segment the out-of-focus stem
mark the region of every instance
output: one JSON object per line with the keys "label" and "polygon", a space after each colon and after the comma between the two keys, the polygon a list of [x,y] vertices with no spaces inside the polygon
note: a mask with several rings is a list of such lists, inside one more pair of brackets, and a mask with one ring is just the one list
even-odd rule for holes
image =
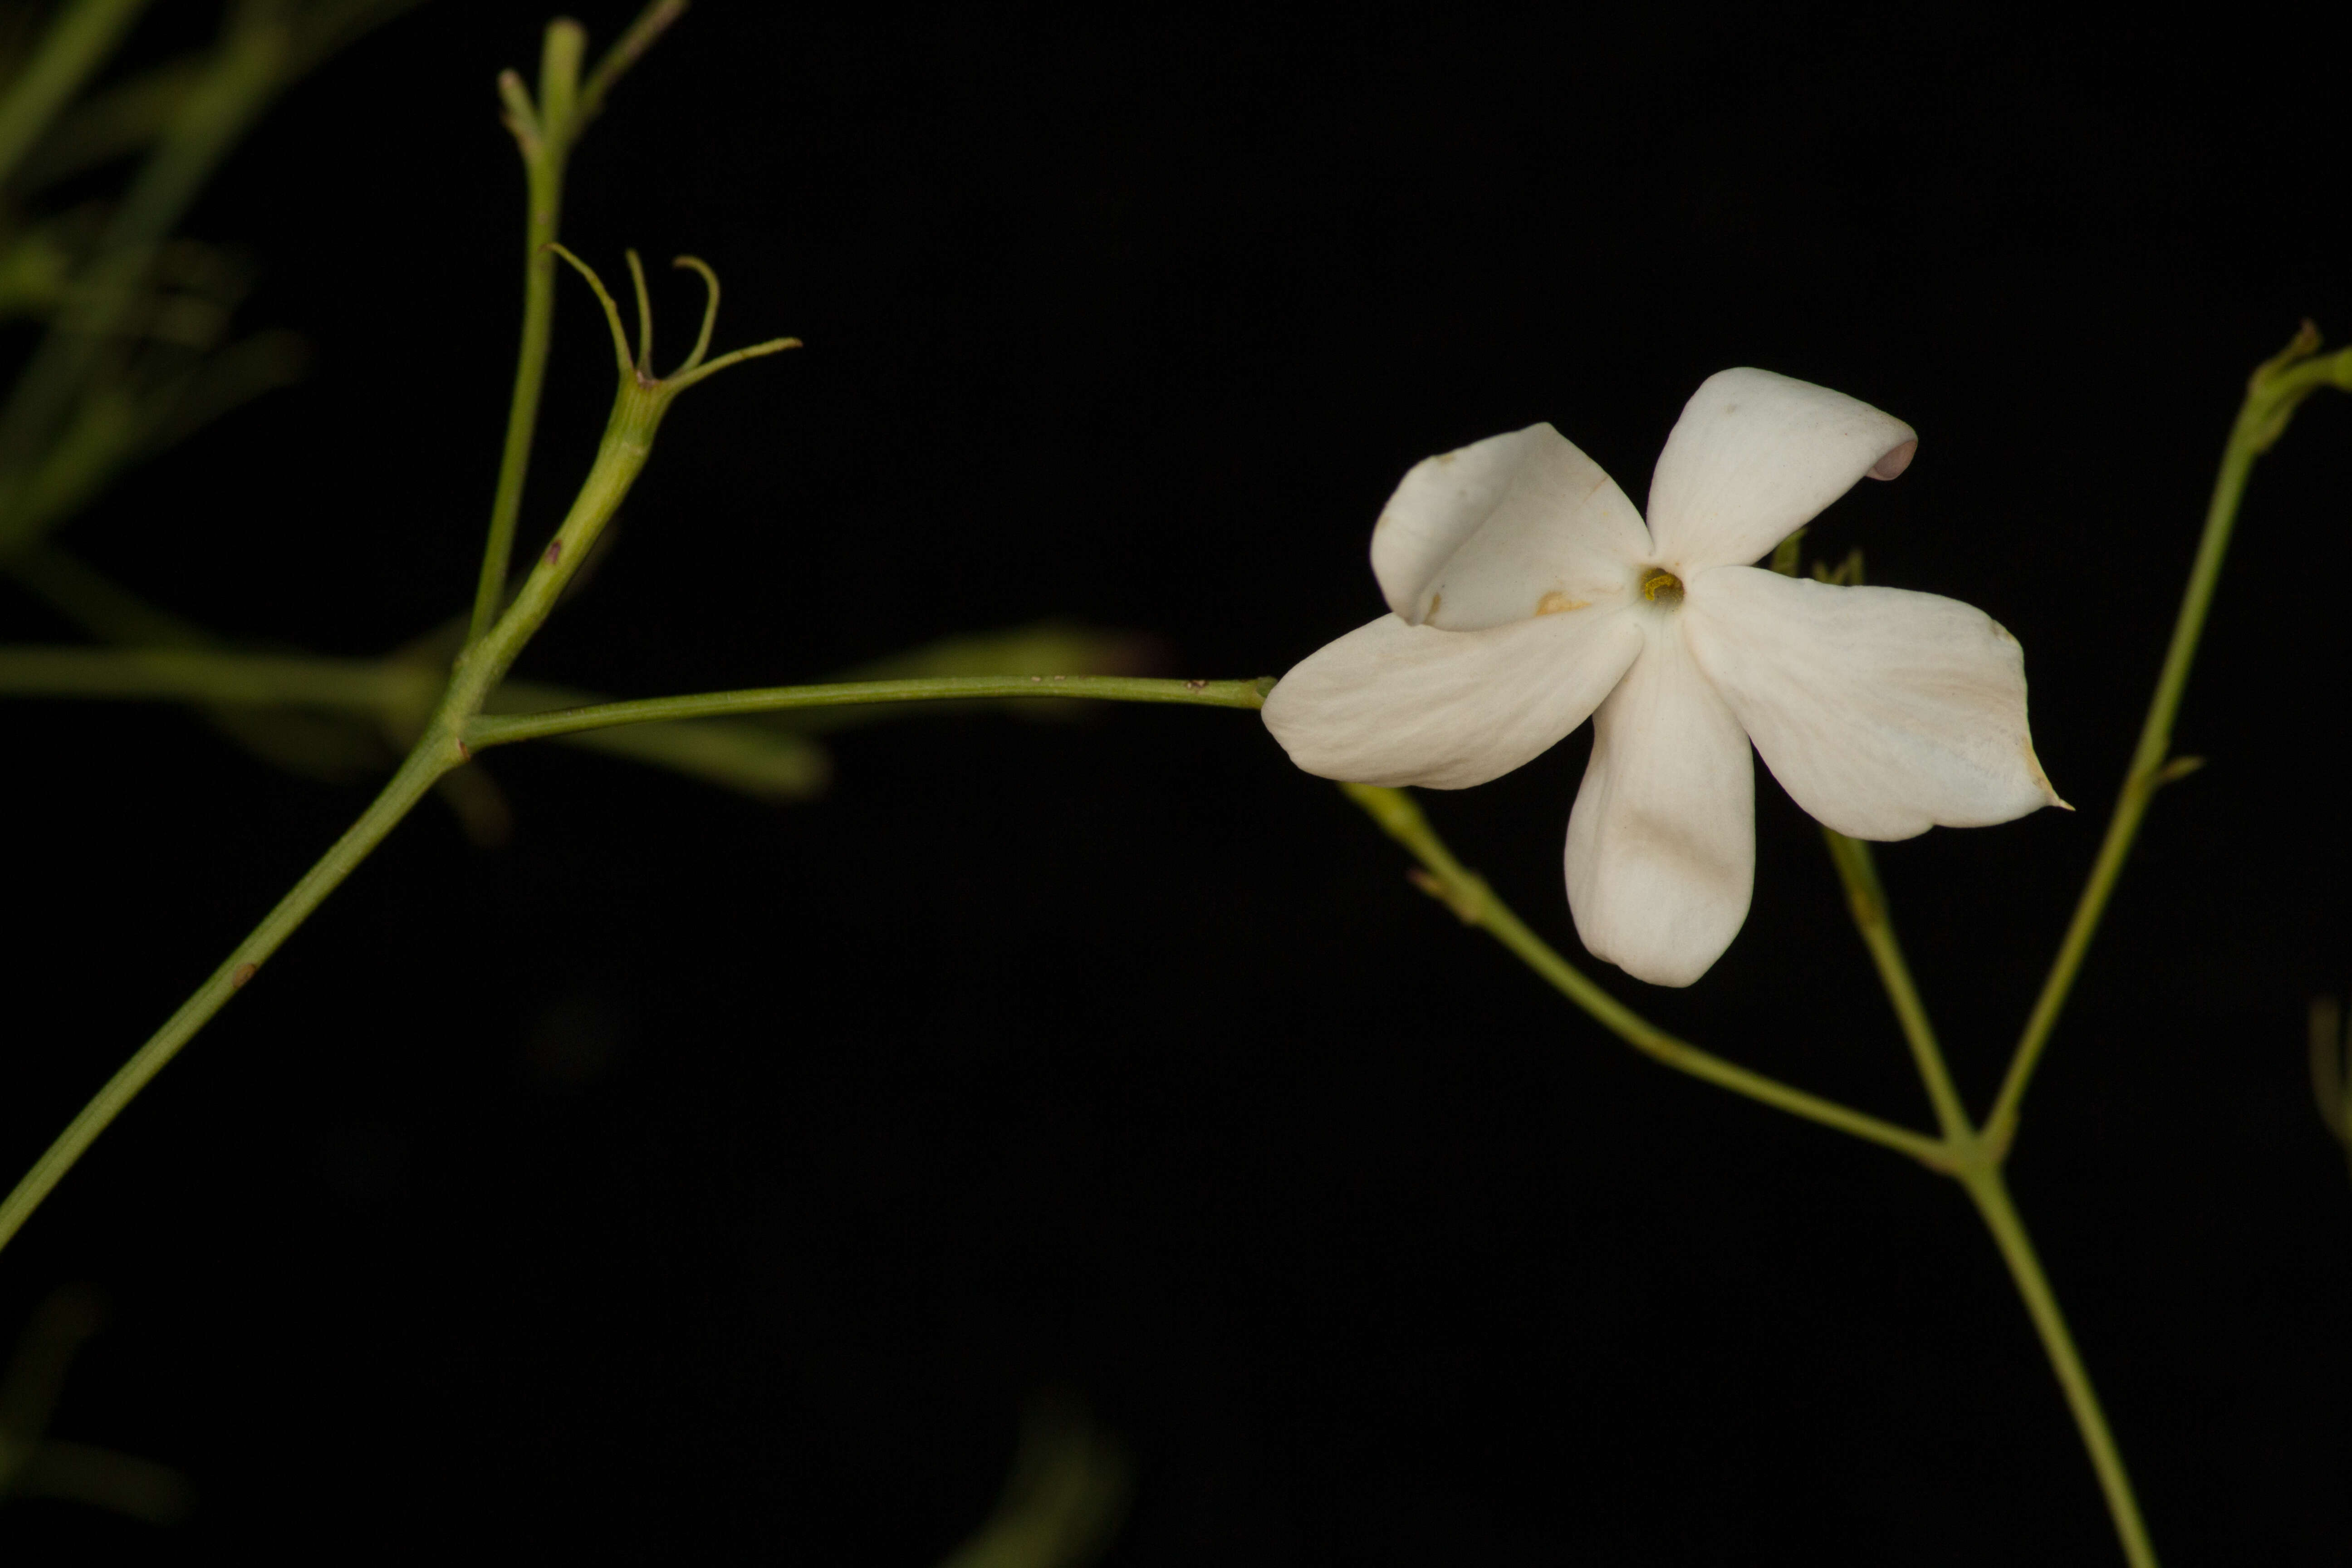
{"label": "out-of-focus stem", "polygon": [[33,143],[110,56],[149,0],[70,0],[54,18],[23,68],[0,99],[0,183],[8,179]]}
{"label": "out-of-focus stem", "polygon": [[184,98],[107,226],[91,263],[76,283],[71,302],[50,327],[0,413],[0,560],[14,553],[33,539],[42,520],[15,505],[41,454],[130,320],[157,247],[177,224],[214,169],[287,78],[293,38],[287,5],[258,0],[233,7],[232,20],[205,72]]}

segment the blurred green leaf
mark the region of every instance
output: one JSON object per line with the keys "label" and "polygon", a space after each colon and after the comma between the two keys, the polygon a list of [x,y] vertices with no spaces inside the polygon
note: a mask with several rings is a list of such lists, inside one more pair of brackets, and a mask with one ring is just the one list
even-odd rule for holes
{"label": "blurred green leaf", "polygon": [[[822,678],[829,681],[881,680],[985,675],[1147,675],[1166,663],[1160,640],[1145,634],[1100,628],[1054,619],[993,632],[949,637]],[[928,703],[917,708],[897,705],[811,709],[781,712],[744,721],[800,733],[819,733],[894,721],[996,710],[1030,722],[1065,722],[1085,718],[1100,705],[1076,701],[1062,703],[972,701]]]}
{"label": "blurred green leaf", "polygon": [[[746,721],[695,720],[628,726],[562,737],[563,743],[664,768],[766,800],[780,802],[809,798],[822,793],[830,780],[831,760],[824,749],[804,738]],[[592,704],[605,700],[592,692],[536,683],[509,682],[490,700],[486,710],[496,713],[529,713]]]}
{"label": "blurred green leaf", "polygon": [[1080,1568],[1099,1557],[1124,1521],[1132,1489],[1132,1466],[1122,1444],[1093,1425],[1083,1407],[1066,1398],[1044,1397],[1030,1407],[1005,1489],[992,1517],[941,1563],[941,1568]]}
{"label": "blurred green leaf", "polygon": [[166,1466],[89,1445],[56,1440],[46,1436],[72,1360],[103,1321],[104,1305],[94,1290],[69,1285],[52,1292],[34,1311],[0,1384],[0,1501],[20,1497],[44,1497],[85,1502],[156,1523],[172,1523],[184,1515],[192,1497],[186,1479]]}

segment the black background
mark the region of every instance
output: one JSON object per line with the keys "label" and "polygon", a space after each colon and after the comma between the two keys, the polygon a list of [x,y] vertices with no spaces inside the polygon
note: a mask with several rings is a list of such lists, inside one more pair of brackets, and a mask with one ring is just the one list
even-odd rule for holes
{"label": "black background", "polygon": [[[462,1540],[551,1559],[931,1563],[986,1513],[1034,1390],[1076,1390],[1136,1455],[1139,1494],[1112,1563],[2111,1562],[2098,1493],[2023,1312],[1958,1189],[1917,1168],[1644,1063],[1403,882],[1402,855],[1240,712],[1132,708],[1069,722],[919,717],[841,739],[828,797],[783,809],[561,749],[490,759],[519,820],[507,848],[476,850],[428,804],[122,1120],[0,1262],[0,1336],[60,1280],[101,1286],[113,1317],[77,1365],[55,1430],[182,1468],[199,1509],[172,1533],[43,1503],[0,1513],[0,1542],[363,1555]],[[810,346],[698,390],[674,416],[601,574],[529,654],[524,671],[636,694],[807,679],[934,637],[1063,616],[1155,635],[1168,674],[1272,674],[1380,610],[1364,545],[1386,492],[1418,457],[1548,418],[1641,497],[1679,404],[1714,369],[1757,363],[1865,397],[1922,432],[1911,473],[1840,501],[1815,537],[1866,550],[1872,579],[1979,604],[2025,645],[2041,756],[2079,812],[1889,847],[1880,863],[1962,1083],[1982,1108],[2093,852],[2147,698],[2242,377],[2306,316],[2348,333],[2340,63],[2211,7],[2112,32],[1964,6],[1491,15],[1384,5],[1338,19],[1179,7],[794,8],[708,0],[627,80],[576,160],[567,239],[597,263],[693,249],[723,275],[722,345],[789,331]],[[2342,590],[2352,403],[2323,394],[2257,474],[2179,737],[2211,766],[2162,796],[2030,1104],[2012,1174],[2170,1562],[2339,1563],[2352,1534],[2352,1185],[2310,1106],[2301,1038],[2306,997],[2345,984]],[[469,593],[510,373],[521,185],[490,81],[537,58],[537,6],[447,0],[379,34],[288,96],[188,225],[262,268],[245,317],[312,340],[313,376],[133,477],[63,539],[145,593],[238,637],[368,655],[446,617]],[[368,798],[279,774],[166,708],[9,710],[11,985],[0,1151],[24,1163]],[[1927,1114],[1810,823],[1759,774],[1758,899],[1745,934],[1696,987],[1614,989],[1700,1044],[1918,1126]],[[1559,854],[1584,735],[1503,782],[1428,805],[1462,854],[1573,957]],[[542,537],[593,448],[610,386],[600,323],[568,286],[526,530]],[[67,635],[12,589],[0,636]],[[658,284],[672,353],[698,300]],[[632,7],[580,8],[601,41]]]}

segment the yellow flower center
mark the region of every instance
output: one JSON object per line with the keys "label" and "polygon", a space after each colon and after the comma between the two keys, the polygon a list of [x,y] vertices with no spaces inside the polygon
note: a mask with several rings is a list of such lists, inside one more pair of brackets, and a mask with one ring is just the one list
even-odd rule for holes
{"label": "yellow flower center", "polygon": [[1683,582],[1672,573],[1663,568],[1654,568],[1642,579],[1641,587],[1644,599],[1654,603],[1663,600],[1669,604],[1679,602],[1685,592]]}

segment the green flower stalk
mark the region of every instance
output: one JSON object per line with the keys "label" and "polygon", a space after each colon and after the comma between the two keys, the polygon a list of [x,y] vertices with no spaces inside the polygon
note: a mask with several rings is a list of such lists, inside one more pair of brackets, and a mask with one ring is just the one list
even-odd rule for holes
{"label": "green flower stalk", "polygon": [[[2196,770],[2200,759],[2169,755],[2171,732],[2252,462],[2280,437],[2302,400],[2325,385],[2352,391],[2352,349],[2318,358],[2319,335],[2308,321],[2284,350],[2257,369],[2228,441],[2176,628],[2112,819],[2045,986],[2033,1007],[1993,1108],[1981,1125],[1972,1120],[1953,1080],[1892,923],[1887,897],[1865,843],[1825,826],[1823,833],[1860,934],[1893,1006],[1939,1130],[1931,1137],[1740,1068],[1680,1041],[1626,1007],[1540,940],[1450,853],[1412,799],[1400,790],[1349,783],[1345,791],[1420,863],[1411,874],[1416,885],[1494,937],[1604,1027],[1655,1060],[1759,1102],[1906,1154],[1959,1183],[1995,1242],[2058,1379],[2104,1496],[2125,1558],[2136,1568],[2155,1568],[2157,1558],[2125,1465],[2086,1369],[2003,1178],[2022,1100],[2156,791]],[[2313,1008],[2312,1079],[2323,1118],[2351,1152],[2352,1111],[2340,1027],[2332,1002]],[[1795,534],[1775,550],[1773,569],[1793,577],[1798,563]],[[1859,556],[1852,556],[1822,582],[1858,583]]]}
{"label": "green flower stalk", "polygon": [[0,1247],[7,1241],[121,1110],[265,964],[285,941],[439,780],[471,759],[466,734],[516,658],[551,613],[563,589],[627,494],[649,457],[662,419],[683,391],[731,365],[796,346],[795,339],[775,339],[711,359],[706,358],[718,303],[717,281],[705,264],[688,257],[678,263],[702,274],[709,297],[695,350],[673,375],[659,378],[650,374],[651,329],[639,263],[629,256],[640,303],[639,351],[633,356],[611,294],[593,271],[565,251],[561,255],[588,280],[606,311],[619,374],[613,408],[591,468],[561,526],[527,576],[517,597],[487,634],[460,655],[441,700],[400,767],[366,811],[171,1017],[77,1115],[0,1205]]}

